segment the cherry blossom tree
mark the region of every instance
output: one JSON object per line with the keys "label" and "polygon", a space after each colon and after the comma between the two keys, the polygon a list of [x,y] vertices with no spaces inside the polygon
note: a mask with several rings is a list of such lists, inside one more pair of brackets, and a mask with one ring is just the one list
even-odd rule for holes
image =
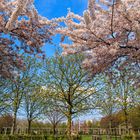
{"label": "cherry blossom tree", "polygon": [[[0,7],[0,45],[1,43],[0,52],[0,72],[2,76],[10,77],[14,70],[14,67],[23,68],[24,64],[20,56],[23,52],[32,54],[41,53],[41,47],[45,42],[50,41],[50,36],[58,33],[62,35],[62,42],[65,38],[66,35],[73,42],[70,44],[61,44],[64,50],[63,54],[68,54],[75,53],[84,52],[87,56],[83,63],[84,67],[93,69],[93,73],[101,72],[109,67],[120,57],[124,56],[128,56],[129,62],[130,60],[139,62],[140,58],[140,19],[140,1],[132,0],[88,0],[88,9],[83,12],[83,16],[77,15],[70,11],[68,13],[66,17],[62,17],[55,19],[49,20],[39,15],[34,5],[34,0],[1,0]],[[66,26],[64,26],[61,28],[56,28],[59,22],[64,22]]]}
{"label": "cherry blossom tree", "polygon": [[26,53],[34,55],[38,55],[42,57],[44,57],[44,55],[42,51],[41,52],[41,47],[45,42],[49,42],[52,34],[52,30],[54,29],[55,25],[51,24],[47,19],[40,16],[35,8],[34,4],[34,0],[1,0],[0,3],[0,76],[6,77],[10,77],[14,75],[15,75],[15,73],[14,69],[16,68],[20,68],[25,69],[24,67],[24,63],[21,57],[22,54]]}
{"label": "cherry blossom tree", "polygon": [[88,9],[84,11],[83,16],[77,15],[70,11],[68,13],[65,19],[65,27],[57,28],[56,33],[62,34],[62,42],[65,36],[71,40],[72,44],[62,43],[61,45],[64,51],[63,54],[65,55],[73,53],[79,53],[83,52],[87,56],[82,65],[86,68],[91,68],[94,74],[105,70],[111,66],[117,59],[124,56],[128,56],[128,61],[135,61],[139,62],[140,60],[140,4],[140,0],[97,0],[99,1],[93,0],[88,0]]}

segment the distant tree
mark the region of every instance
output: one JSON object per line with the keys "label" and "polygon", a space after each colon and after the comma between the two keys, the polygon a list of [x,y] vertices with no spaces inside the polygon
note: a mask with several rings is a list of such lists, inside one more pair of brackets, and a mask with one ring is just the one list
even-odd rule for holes
{"label": "distant tree", "polygon": [[17,122],[17,114],[19,110],[22,100],[22,99],[24,92],[24,85],[25,75],[21,75],[23,76],[19,75],[21,76],[17,77],[14,81],[10,80],[9,81],[8,91],[7,94],[9,95],[8,97],[9,101],[8,99],[9,109],[12,114],[13,118],[13,120],[11,134],[15,134]]}
{"label": "distant tree", "polygon": [[102,128],[110,128],[110,120],[112,120],[112,128],[117,127],[122,123],[124,122],[124,118],[123,120],[124,116],[122,112],[121,112],[116,113],[118,114],[114,113],[110,116],[111,115],[107,115],[101,118],[100,125]]}
{"label": "distant tree", "polygon": [[116,91],[114,89],[114,84],[115,84],[111,78],[110,77],[110,76],[104,73],[104,74],[101,75],[101,83],[100,83],[102,86],[102,90],[100,90],[97,94],[97,99],[99,103],[98,106],[100,111],[102,115],[107,116],[108,116],[108,120],[110,117],[109,128],[112,128],[112,117],[113,113],[115,113],[116,112],[118,108],[116,98]]}
{"label": "distant tree", "polygon": [[7,92],[8,88],[6,88],[10,85],[9,84],[8,80],[1,78],[0,81],[1,79],[0,86],[0,114],[2,115],[3,114],[7,114],[9,111],[9,94]]}
{"label": "distant tree", "polygon": [[93,124],[92,120],[87,120],[86,123],[89,128],[90,128],[94,125]]}
{"label": "distant tree", "polygon": [[44,114],[47,119],[48,119],[52,126],[53,132],[54,137],[57,133],[58,126],[61,122],[65,120],[66,118],[64,115],[58,108],[54,107],[53,108],[49,107],[49,109],[44,113],[46,114]]}
{"label": "distant tree", "polygon": [[33,121],[41,116],[43,108],[43,104],[44,100],[42,94],[42,90],[40,80],[41,75],[42,63],[37,60],[37,59],[29,57],[28,57],[25,59],[26,63],[26,72],[22,72],[27,74],[26,77],[26,79],[24,87],[25,94],[23,96],[23,101],[22,99],[23,104],[22,108],[23,108],[25,116],[27,117],[28,127],[28,133],[30,133],[32,121]]}
{"label": "distant tree", "polygon": [[116,116],[114,116],[114,113],[118,112],[120,110],[125,115],[120,115],[124,117],[123,121],[119,121],[121,122],[125,122],[127,128],[128,126],[128,121],[129,111],[131,107],[137,106],[139,102],[140,96],[138,95],[139,85],[138,83],[140,74],[138,70],[139,70],[139,68],[136,63],[127,63],[124,65],[125,58],[122,58],[115,62],[115,63],[112,68],[111,68],[103,74],[102,75],[103,78],[101,78],[103,88],[102,89],[99,93],[100,107],[101,112],[104,113],[105,117],[103,120],[108,121],[109,121],[110,118],[110,124],[111,126]]}
{"label": "distant tree", "polygon": [[0,117],[0,128],[7,127],[11,127],[12,125],[13,120],[12,115],[8,114],[6,114],[1,116]]}
{"label": "distant tree", "polygon": [[114,90],[116,93],[116,99],[118,108],[123,111],[125,120],[126,128],[128,128],[128,116],[130,108],[131,108],[138,105],[140,100],[140,95],[138,95],[138,90],[137,81],[139,81],[140,72],[136,70],[140,69],[136,67],[138,66],[134,64],[136,63],[130,64],[129,62],[128,64],[124,66],[123,63],[124,62],[119,62],[115,68],[114,68],[112,73],[112,77],[115,84],[114,85]]}
{"label": "distant tree", "polygon": [[24,103],[25,113],[27,118],[28,124],[28,133],[30,134],[32,122],[36,119],[40,117],[43,113],[43,102],[44,100],[42,96],[41,97],[41,92],[40,88],[34,87],[34,90],[29,91],[25,94],[24,99]]}
{"label": "distant tree", "polygon": [[[109,128],[110,118],[112,119],[112,126],[114,127],[118,127],[119,125],[124,123],[125,121],[125,115],[123,111],[124,110],[120,110],[120,111],[113,113],[112,116],[105,116],[101,118],[100,124],[102,128]],[[128,121],[130,125],[131,124],[133,128],[134,129],[138,129],[140,126],[140,110],[139,106],[135,106],[137,107],[131,107],[133,108],[129,109],[127,119],[128,117]]]}
{"label": "distant tree", "polygon": [[32,128],[42,129],[41,128],[43,129],[46,128],[50,128],[50,124],[49,124],[45,122],[40,121],[36,119],[37,120],[33,120],[32,123]]}
{"label": "distant tree", "polygon": [[128,118],[133,128],[136,129],[140,128],[140,106],[135,106],[137,107],[132,108],[130,111]]}
{"label": "distant tree", "polygon": [[[35,66],[35,59],[33,59],[30,57],[23,57],[24,61],[26,61],[26,69],[27,67],[26,71],[20,71],[18,70],[19,72],[16,77],[13,78],[15,79],[7,79],[8,82],[5,93],[6,91],[7,101],[8,99],[7,103],[9,108],[10,113],[11,112],[13,116],[13,122],[11,134],[14,134],[16,129],[17,121],[16,123],[17,119],[17,115],[19,110],[20,109],[23,102],[23,98],[31,87],[33,88],[33,86],[34,80],[36,76],[34,72],[36,71],[31,71],[30,66],[34,67],[34,69],[38,69]],[[37,83],[37,80],[36,81]]]}

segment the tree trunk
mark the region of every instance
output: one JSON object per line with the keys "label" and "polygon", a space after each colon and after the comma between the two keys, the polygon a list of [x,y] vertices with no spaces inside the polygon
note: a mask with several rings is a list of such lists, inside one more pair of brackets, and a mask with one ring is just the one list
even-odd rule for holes
{"label": "tree trunk", "polygon": [[112,114],[108,115],[110,116],[109,121],[109,129],[108,140],[111,140],[112,128]]}
{"label": "tree trunk", "polygon": [[126,109],[124,110],[125,120],[125,126],[128,131],[128,114]]}
{"label": "tree trunk", "polygon": [[72,121],[72,117],[70,113],[68,117],[67,116],[68,121],[67,128],[67,132],[68,140],[71,140],[72,139],[71,134],[71,130],[72,126],[71,125]]}
{"label": "tree trunk", "polygon": [[15,111],[14,113],[12,125],[11,134],[14,135],[16,130],[16,124],[17,116],[17,112]]}
{"label": "tree trunk", "polygon": [[53,134],[55,137],[56,133],[56,124],[53,124]]}
{"label": "tree trunk", "polygon": [[109,128],[111,131],[112,127],[112,117],[109,122]]}
{"label": "tree trunk", "polygon": [[32,120],[28,119],[28,134],[32,133],[31,132],[31,126]]}

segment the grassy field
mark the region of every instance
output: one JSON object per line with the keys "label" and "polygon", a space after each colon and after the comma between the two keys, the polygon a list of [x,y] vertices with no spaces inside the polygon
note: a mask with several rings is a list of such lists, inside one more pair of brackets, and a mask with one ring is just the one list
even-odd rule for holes
{"label": "grassy field", "polygon": [[82,140],[92,140],[92,136],[82,136]]}
{"label": "grassy field", "polygon": [[[28,136],[26,135],[13,135],[15,136],[7,135],[0,135],[0,140],[54,140],[54,137],[52,136],[42,136],[40,135],[41,136],[35,135]],[[80,139],[79,137],[79,140],[92,140],[92,135],[82,135]],[[132,140],[132,138],[131,137],[127,138],[129,137],[125,137],[122,139],[118,138],[117,139],[115,138],[110,139],[112,140]],[[57,138],[57,140],[67,140],[67,138],[65,137],[60,136],[62,137]],[[102,140],[109,140],[106,136],[102,136]],[[139,137],[140,139],[140,135],[136,140],[140,140]]]}
{"label": "grassy field", "polygon": [[[92,140],[92,136],[82,136],[82,140]],[[102,136],[102,140],[109,140],[105,137],[107,136]],[[116,140],[115,138],[110,139],[112,140]],[[118,138],[117,140],[120,140]]]}
{"label": "grassy field", "polygon": [[[92,136],[87,135],[83,135],[82,138],[82,140],[92,140]],[[114,138],[111,138],[111,140],[121,140],[123,139],[119,138],[112,137]],[[105,136],[102,136],[102,140],[107,140],[109,139]],[[132,138],[124,138],[123,140],[127,140],[132,140]]]}

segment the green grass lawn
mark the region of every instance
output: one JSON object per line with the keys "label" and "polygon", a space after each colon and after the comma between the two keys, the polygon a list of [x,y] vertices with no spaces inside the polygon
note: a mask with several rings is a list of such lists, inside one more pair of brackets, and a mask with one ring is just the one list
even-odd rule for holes
{"label": "green grass lawn", "polygon": [[92,140],[92,136],[88,136],[84,135],[82,136],[82,140]]}
{"label": "green grass lawn", "polygon": [[[87,135],[83,135],[82,138],[82,140],[92,140],[92,136]],[[102,140],[109,140],[105,137],[107,136],[102,136]],[[112,140],[116,140],[115,138],[110,139]],[[117,140],[119,140],[121,139],[117,138]]]}
{"label": "green grass lawn", "polygon": [[[39,136],[35,135],[31,136],[21,135],[22,136],[18,135],[20,136],[16,135],[15,136],[9,135],[0,135],[0,140],[20,140],[18,139],[23,140],[54,140],[54,137],[52,136]],[[92,140],[92,135],[81,135],[81,137],[82,139],[80,140]],[[59,137],[59,139],[57,140],[67,140],[67,138],[65,137]],[[102,135],[102,140],[108,140],[108,138],[104,135],[103,137]],[[124,138],[123,140],[128,140],[132,140],[132,138]],[[111,140],[116,140],[116,138],[113,137]],[[122,140],[122,139],[117,138],[117,139],[118,140]],[[140,137],[139,136],[137,140],[139,140]]]}

